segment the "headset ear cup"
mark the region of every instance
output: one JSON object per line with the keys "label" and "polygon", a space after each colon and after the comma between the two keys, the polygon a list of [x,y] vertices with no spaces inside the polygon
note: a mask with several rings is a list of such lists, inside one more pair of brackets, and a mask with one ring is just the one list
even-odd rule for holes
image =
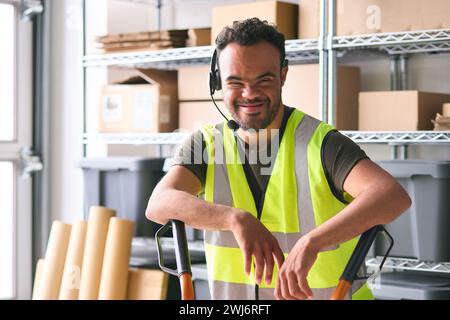
{"label": "headset ear cup", "polygon": [[218,91],[222,89],[220,76],[220,72],[217,68],[214,73],[215,75],[215,90],[217,90]]}
{"label": "headset ear cup", "polygon": [[209,85],[210,93],[212,96],[215,92],[216,88],[216,81],[215,76],[216,78],[215,71],[210,71],[209,74]]}

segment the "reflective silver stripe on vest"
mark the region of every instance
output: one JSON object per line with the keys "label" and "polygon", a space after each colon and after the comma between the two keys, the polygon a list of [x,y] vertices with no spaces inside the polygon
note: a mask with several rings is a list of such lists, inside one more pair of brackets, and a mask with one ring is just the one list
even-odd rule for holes
{"label": "reflective silver stripe on vest", "polygon": [[315,223],[314,211],[312,205],[311,195],[309,181],[307,152],[308,144],[314,132],[320,123],[319,121],[305,114],[295,131],[295,171],[297,183],[297,199],[298,212],[301,234],[304,235],[308,233],[315,228],[316,224]]}
{"label": "reflective silver stripe on vest", "polygon": [[[214,299],[221,300],[253,300],[255,296],[255,289],[253,285],[243,284],[231,283],[220,281],[210,281],[210,290],[215,293]],[[334,287],[330,288],[322,288],[324,289],[313,288],[311,289],[313,293],[313,300],[330,300],[330,299],[335,288]],[[275,300],[274,289],[272,288],[263,288],[259,287],[259,300]],[[345,298],[346,300],[350,299],[349,293]]]}

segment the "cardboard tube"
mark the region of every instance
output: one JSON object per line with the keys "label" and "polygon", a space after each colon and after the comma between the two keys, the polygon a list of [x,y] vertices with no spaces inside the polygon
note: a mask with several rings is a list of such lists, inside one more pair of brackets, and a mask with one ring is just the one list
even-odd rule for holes
{"label": "cardboard tube", "polygon": [[73,224],[70,238],[68,246],[64,269],[59,296],[59,300],[77,300],[79,292],[81,277],[81,272],[87,228],[87,221],[79,221]]}
{"label": "cardboard tube", "polygon": [[450,117],[450,103],[444,103],[443,106],[443,116],[446,117]]}
{"label": "cardboard tube", "polygon": [[159,270],[129,268],[129,278],[128,285],[127,300],[165,300],[167,296],[169,278],[168,274]]}
{"label": "cardboard tube", "polygon": [[42,273],[42,271],[44,267],[44,263],[45,263],[44,259],[39,259],[36,265],[35,275],[33,288],[32,299],[32,300],[36,300],[37,299],[38,289]]}
{"label": "cardboard tube", "polygon": [[131,245],[133,234],[134,221],[116,218],[111,218],[107,236],[102,270],[99,293],[99,300],[126,300],[129,263],[131,251]]}
{"label": "cardboard tube", "polygon": [[97,300],[101,274],[106,239],[110,218],[115,215],[115,211],[104,207],[94,206],[90,208],[90,212],[86,236],[86,240],[83,258],[81,280],[80,284],[79,297],[80,300]]}
{"label": "cardboard tube", "polygon": [[64,265],[71,229],[71,225],[58,221],[54,221],[51,230],[47,246],[45,258],[45,263],[41,275],[37,292],[36,299],[41,300],[54,300],[58,299],[64,267]]}

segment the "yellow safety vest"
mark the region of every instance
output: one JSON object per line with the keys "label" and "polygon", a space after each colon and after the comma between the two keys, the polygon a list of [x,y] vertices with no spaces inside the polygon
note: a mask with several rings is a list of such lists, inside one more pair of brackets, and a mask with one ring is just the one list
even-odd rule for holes
{"label": "yellow safety vest", "polygon": [[[324,138],[333,127],[295,109],[288,119],[265,194],[260,222],[276,237],[286,257],[300,238],[341,211],[346,205],[334,196],[326,179],[321,160],[321,149]],[[233,131],[224,124],[222,133],[210,124],[201,129],[205,140],[208,157],[205,191],[205,200],[242,209],[257,217],[257,212],[254,199],[245,175]],[[254,276],[247,276],[244,271],[243,255],[232,232],[228,231],[205,231],[205,250],[211,295],[213,299],[255,299],[255,287]],[[357,238],[320,252],[308,275],[308,282],[316,299],[329,299],[357,242]],[[355,281],[350,294],[352,299],[373,299],[371,291],[363,281]],[[278,270],[276,265],[271,285],[261,284],[259,290],[259,299],[274,299],[274,287]]]}

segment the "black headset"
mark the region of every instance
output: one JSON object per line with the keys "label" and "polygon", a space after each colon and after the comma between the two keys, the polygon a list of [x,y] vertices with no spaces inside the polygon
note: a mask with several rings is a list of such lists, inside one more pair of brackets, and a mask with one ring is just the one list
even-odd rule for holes
{"label": "black headset", "polygon": [[217,49],[215,49],[211,60],[209,76],[209,84],[210,94],[211,96],[216,92],[214,91],[218,91],[222,89],[220,76],[220,72],[218,67],[217,56]]}
{"label": "black headset", "polygon": [[[224,118],[227,122],[228,127],[235,131],[241,126],[234,120],[230,120],[225,116],[217,105],[215,101],[213,96],[215,92],[222,89],[221,83],[220,72],[219,68],[217,55],[218,55],[217,49],[215,49],[211,59],[210,69],[209,76],[209,85],[210,95],[213,102],[215,106],[219,112]],[[285,68],[288,64],[288,60],[284,59],[281,64],[281,68]]]}
{"label": "black headset", "polygon": [[211,62],[209,77],[209,83],[210,95],[213,102],[216,108],[222,116],[227,122],[229,128],[234,131],[238,130],[240,126],[235,120],[229,120],[223,113],[217,105],[213,96],[215,92],[222,89],[221,85],[220,72],[218,67],[217,54],[217,49],[215,49],[212,57]]}

